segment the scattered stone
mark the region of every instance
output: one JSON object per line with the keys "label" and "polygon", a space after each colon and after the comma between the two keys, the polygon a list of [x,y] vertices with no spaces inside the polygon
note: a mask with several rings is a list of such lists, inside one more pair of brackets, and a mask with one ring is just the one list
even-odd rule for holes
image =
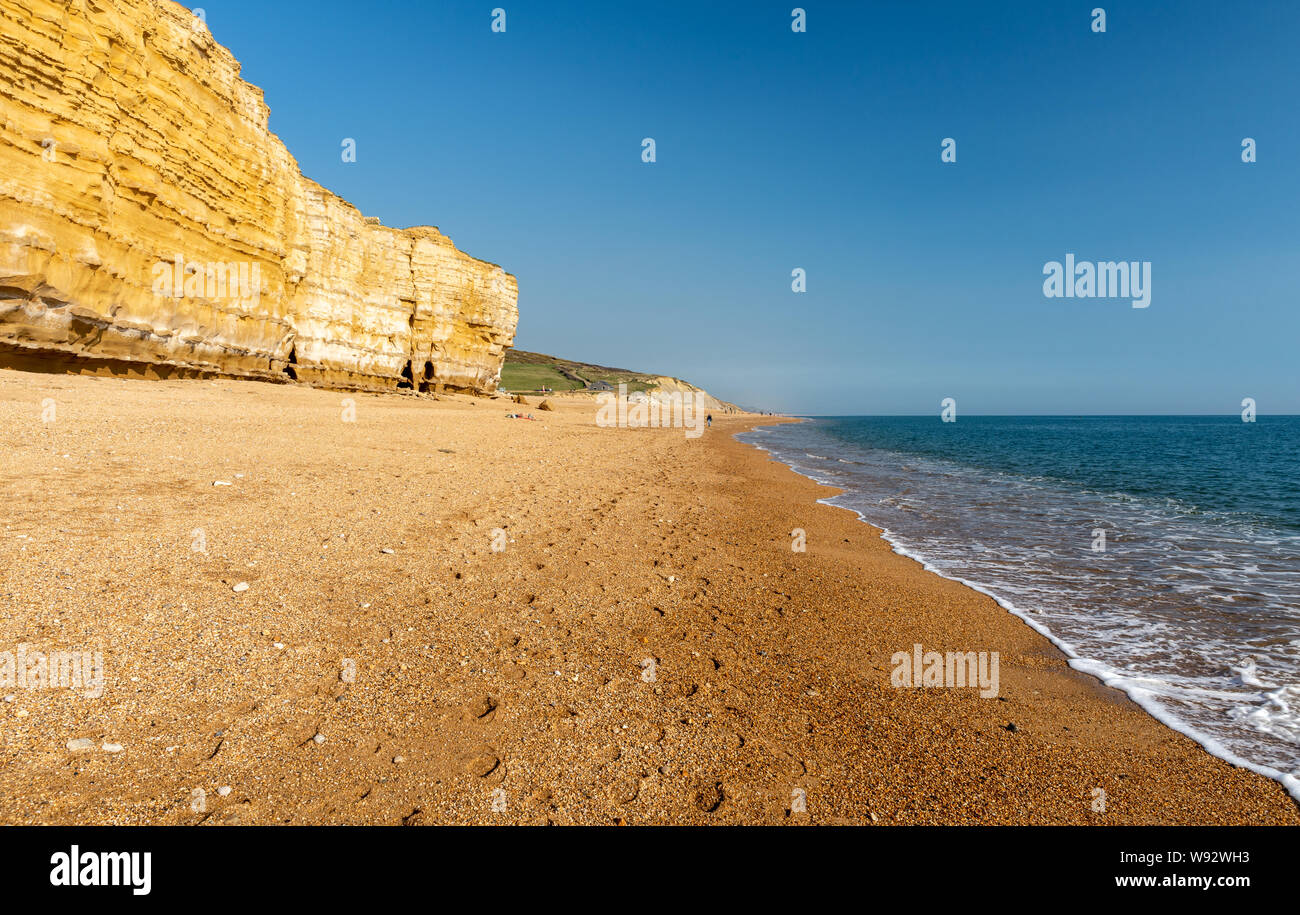
{"label": "scattered stone", "polygon": [[229,796],[232,792],[232,788],[229,786],[222,786],[217,789],[217,794],[222,797]]}
{"label": "scattered stone", "polygon": [[399,765],[406,761],[404,756],[398,755],[393,758],[393,763]]}
{"label": "scattered stone", "polygon": [[312,739],[317,745],[321,745],[326,741],[326,737],[321,733],[317,733]]}
{"label": "scattered stone", "polygon": [[1018,727],[1013,723],[1008,723],[1005,727],[1005,729],[1012,733],[1018,732]]}
{"label": "scattered stone", "polygon": [[385,554],[394,554],[394,550],[390,548],[384,548],[380,551]]}
{"label": "scattered stone", "polygon": [[213,487],[230,486],[234,485],[231,482],[219,480],[213,483]]}
{"label": "scattered stone", "polygon": [[80,738],[67,741],[67,749],[71,752],[76,753],[89,751],[94,749],[94,741],[89,738]]}
{"label": "scattered stone", "polygon": [[102,744],[101,748],[104,752],[113,753],[118,753],[123,751],[123,746],[119,744],[106,742]]}
{"label": "scattered stone", "polygon": [[247,582],[240,582],[233,586],[232,590],[236,593],[241,593],[248,590],[250,586]]}

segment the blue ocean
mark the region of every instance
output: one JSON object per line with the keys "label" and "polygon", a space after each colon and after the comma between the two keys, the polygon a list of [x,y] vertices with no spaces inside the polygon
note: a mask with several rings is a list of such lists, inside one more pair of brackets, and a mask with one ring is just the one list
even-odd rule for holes
{"label": "blue ocean", "polygon": [[857,511],[864,520],[882,529],[895,550],[919,560],[932,570],[983,591],[1049,637],[1070,656],[1072,665],[1125,692],[1154,716],[1195,739],[1215,754],[1278,779],[1300,801],[1300,417],[1110,417],[961,417],[947,424],[938,417],[819,417],[797,424],[761,427],[741,436],[808,477],[844,490],[827,502]]}

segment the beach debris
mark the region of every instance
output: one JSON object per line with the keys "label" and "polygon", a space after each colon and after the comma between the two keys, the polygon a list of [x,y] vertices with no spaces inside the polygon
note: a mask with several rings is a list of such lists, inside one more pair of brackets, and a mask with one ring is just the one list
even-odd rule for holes
{"label": "beach debris", "polygon": [[393,554],[396,552],[390,548],[382,548],[380,553],[387,554]]}
{"label": "beach debris", "polygon": [[93,750],[95,745],[93,740],[89,738],[76,738],[68,741],[66,745],[69,751],[75,753]]}
{"label": "beach debris", "polygon": [[239,582],[233,586],[232,590],[236,593],[240,593],[244,592],[248,590],[250,586],[247,582]]}
{"label": "beach debris", "polygon": [[101,747],[104,752],[113,753],[118,753],[122,752],[124,748],[121,744],[104,742]]}
{"label": "beach debris", "polygon": [[222,797],[229,796],[232,792],[231,786],[222,786],[217,789],[217,794]]}
{"label": "beach debris", "polygon": [[228,487],[234,484],[228,481],[218,480],[211,484],[215,487]]}
{"label": "beach debris", "polygon": [[326,738],[324,734],[318,732],[312,739],[318,746],[326,742]]}
{"label": "beach debris", "polygon": [[1003,728],[1012,733],[1017,733],[1020,729],[1013,723],[1008,722]]}

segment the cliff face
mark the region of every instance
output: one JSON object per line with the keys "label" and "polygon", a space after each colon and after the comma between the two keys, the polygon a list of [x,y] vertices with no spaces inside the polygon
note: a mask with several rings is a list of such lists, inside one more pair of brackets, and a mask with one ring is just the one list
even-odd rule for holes
{"label": "cliff face", "polygon": [[517,323],[517,281],[498,267],[465,255],[435,228],[387,229],[301,174],[295,160],[268,127],[269,112],[260,90],[239,79],[239,64],[190,11],[167,0],[0,0],[0,364],[73,362],[84,367],[163,374],[194,371],[356,388],[494,391]]}

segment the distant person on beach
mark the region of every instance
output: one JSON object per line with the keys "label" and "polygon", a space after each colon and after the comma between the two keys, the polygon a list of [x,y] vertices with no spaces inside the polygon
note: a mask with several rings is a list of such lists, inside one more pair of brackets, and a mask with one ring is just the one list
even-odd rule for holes
{"label": "distant person on beach", "polygon": [[710,413],[706,418],[706,424],[710,429],[713,419]]}

